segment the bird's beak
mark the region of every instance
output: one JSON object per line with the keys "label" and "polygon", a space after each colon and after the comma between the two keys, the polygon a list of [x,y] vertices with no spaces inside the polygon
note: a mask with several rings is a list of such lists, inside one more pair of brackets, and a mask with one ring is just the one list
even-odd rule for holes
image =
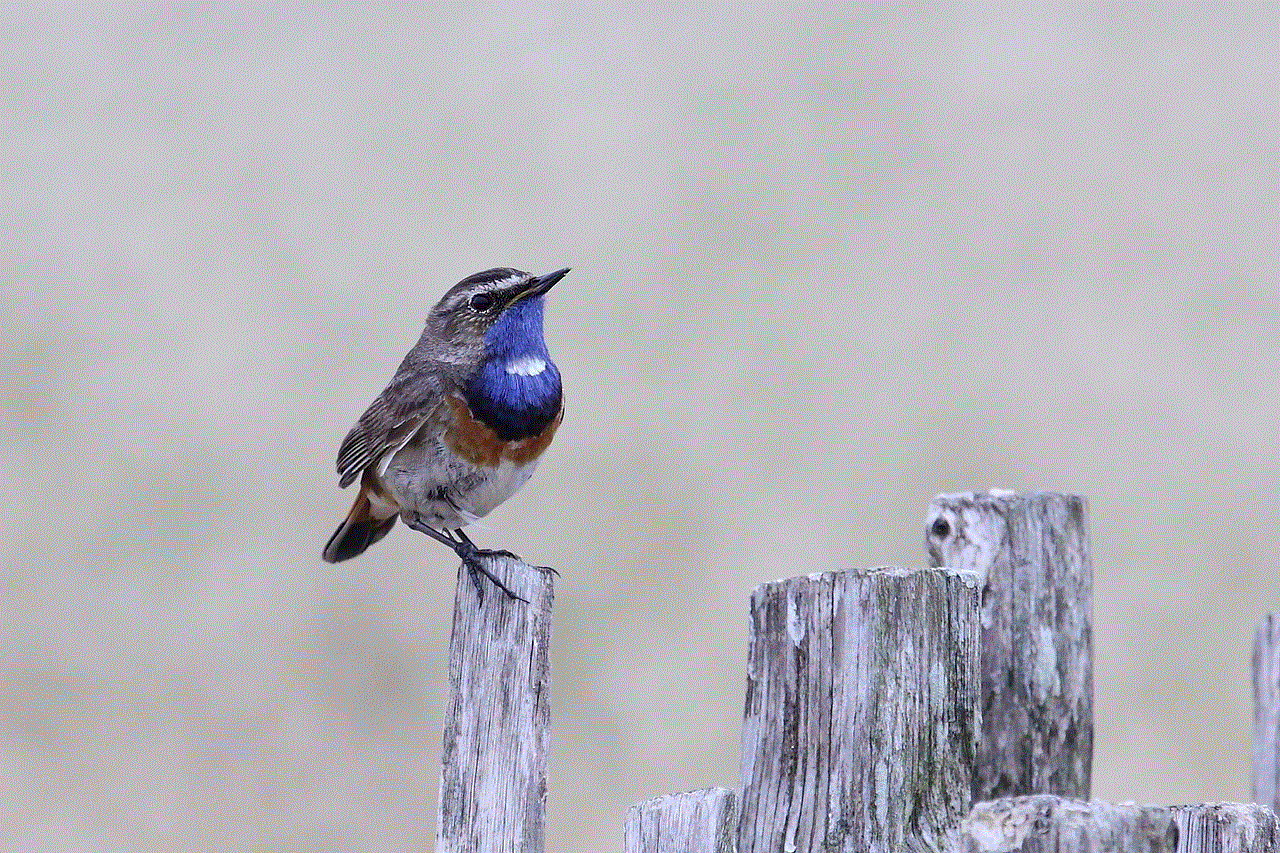
{"label": "bird's beak", "polygon": [[570,268],[565,268],[547,274],[542,276],[533,278],[530,283],[530,287],[520,294],[520,298],[524,298],[542,295],[549,291],[551,287],[566,275],[570,270]]}

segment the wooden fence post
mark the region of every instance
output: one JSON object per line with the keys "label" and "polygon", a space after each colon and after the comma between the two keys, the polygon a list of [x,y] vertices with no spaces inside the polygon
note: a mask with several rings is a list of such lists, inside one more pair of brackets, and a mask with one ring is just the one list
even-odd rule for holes
{"label": "wooden fence post", "polygon": [[979,579],[968,571],[885,569],[809,575],[765,584],[753,591],[750,610],[750,639],[742,750],[738,853],[836,853],[885,853],[907,849],[940,850],[947,834],[969,811],[972,768],[979,723],[976,710]]}
{"label": "wooden fence post", "polygon": [[972,787],[974,801],[1029,794],[1052,794],[1086,801],[1089,795],[1093,733],[1092,640],[1092,575],[1084,498],[1045,492],[1025,495],[995,492],[940,495],[929,504],[925,542],[931,565],[974,570],[985,579],[981,612],[982,734]]}
{"label": "wooden fence post", "polygon": [[1171,809],[1179,831],[1178,853],[1275,853],[1280,847],[1276,815],[1268,806],[1254,804],[1224,803],[1204,803],[1195,805],[1176,806]]}
{"label": "wooden fence post", "polygon": [[1255,634],[1252,657],[1254,686],[1253,785],[1253,801],[1280,810],[1280,613],[1272,613],[1263,619]]}
{"label": "wooden fence post", "polygon": [[1178,853],[1178,829],[1169,808],[1128,803],[1085,802],[1044,795],[1002,799],[977,804],[961,824],[954,848],[955,853],[1065,853],[1072,850],[1087,853]]}
{"label": "wooden fence post", "polygon": [[624,853],[733,853],[737,826],[737,813],[735,792],[724,788],[712,788],[683,793],[665,795],[633,806],[628,811],[624,833]]}
{"label": "wooden fence post", "polygon": [[481,603],[465,569],[459,571],[449,658],[450,696],[446,707],[436,853],[542,853],[545,846],[546,765],[549,734],[549,651],[553,597],[551,574],[509,558],[492,557],[488,567],[529,603],[511,600],[490,584]]}

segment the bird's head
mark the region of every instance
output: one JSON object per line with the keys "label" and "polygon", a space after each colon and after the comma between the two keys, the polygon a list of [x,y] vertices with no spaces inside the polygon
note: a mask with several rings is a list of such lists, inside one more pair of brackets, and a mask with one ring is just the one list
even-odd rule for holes
{"label": "bird's head", "polygon": [[540,276],[510,268],[497,268],[468,276],[450,289],[431,311],[427,323],[429,333],[459,359],[474,362],[496,359],[547,358],[543,335],[543,296],[570,271],[566,268]]}

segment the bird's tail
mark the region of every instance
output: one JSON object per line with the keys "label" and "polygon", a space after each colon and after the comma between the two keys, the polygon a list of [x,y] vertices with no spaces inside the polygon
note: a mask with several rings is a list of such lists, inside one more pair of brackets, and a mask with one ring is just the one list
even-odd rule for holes
{"label": "bird's tail", "polygon": [[357,556],[386,535],[395,524],[397,516],[394,512],[388,517],[380,518],[375,515],[367,492],[363,485],[350,511],[344,521],[329,539],[323,551],[323,560],[334,563]]}

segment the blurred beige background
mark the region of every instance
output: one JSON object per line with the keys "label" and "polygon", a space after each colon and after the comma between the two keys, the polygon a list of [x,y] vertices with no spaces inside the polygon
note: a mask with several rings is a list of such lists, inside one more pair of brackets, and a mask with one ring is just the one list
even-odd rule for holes
{"label": "blurred beige background", "polygon": [[459,277],[495,265],[574,270],[549,299],[548,338],[567,381],[568,419],[537,476],[475,536],[558,568],[549,851],[619,850],[625,807],[650,795],[736,781],[749,591],[766,578],[846,567],[921,565],[924,510],[934,493],[992,487],[1078,491],[1089,498],[1096,583],[1097,797],[1164,803],[1249,798],[1250,642],[1258,618],[1280,605],[1280,410],[1277,6],[763,8],[275,6],[5,7],[1,12],[0,361],[0,849],[16,851],[410,851],[433,845],[446,644],[456,561],[404,527],[357,561],[329,567],[318,554],[350,503],[332,469],[338,443],[416,338],[429,306]]}

